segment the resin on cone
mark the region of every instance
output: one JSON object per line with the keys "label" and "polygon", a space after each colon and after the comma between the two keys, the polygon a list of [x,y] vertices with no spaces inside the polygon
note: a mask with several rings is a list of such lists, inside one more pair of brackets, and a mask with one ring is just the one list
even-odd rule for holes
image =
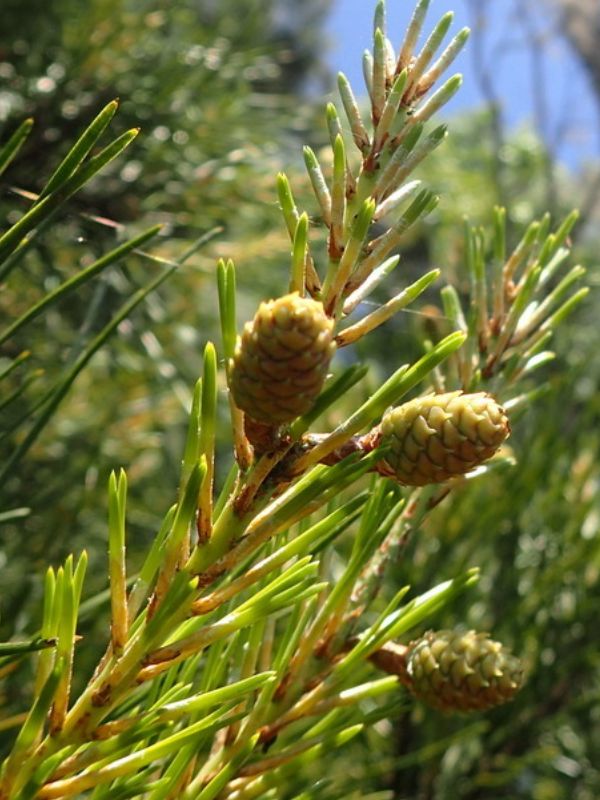
{"label": "resin on cone", "polygon": [[428,633],[418,640],[410,644],[406,658],[406,673],[410,681],[409,688],[414,695],[431,707],[444,711],[460,711],[464,712],[487,709],[511,700],[522,685],[523,673],[521,662],[500,643],[489,639],[488,634],[472,631],[464,632],[444,630]]}
{"label": "resin on cone", "polygon": [[483,393],[466,394],[457,391],[417,398],[387,412],[382,419],[381,428],[382,441],[390,446],[385,459],[377,465],[379,471],[405,485],[421,486],[445,481],[455,476],[465,474],[492,456],[511,432],[509,422],[503,409],[490,395]]}
{"label": "resin on cone", "polygon": [[310,298],[300,297],[297,292],[261,304],[252,322],[247,323],[237,343],[231,371],[231,389],[236,405],[256,421],[272,425],[287,423],[310,410],[323,386],[335,348],[333,337],[333,321],[325,313],[321,303]]}

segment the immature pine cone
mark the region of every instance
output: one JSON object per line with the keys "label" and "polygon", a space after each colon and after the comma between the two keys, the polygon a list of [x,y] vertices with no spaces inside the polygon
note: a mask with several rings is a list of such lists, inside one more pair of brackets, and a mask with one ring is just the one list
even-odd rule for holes
{"label": "immature pine cone", "polygon": [[487,634],[473,631],[463,632],[448,630],[427,633],[421,638],[410,644],[406,660],[406,669],[410,682],[410,690],[418,698],[430,706],[442,711],[470,711],[487,709],[511,700],[522,685],[523,676],[521,662],[498,642],[490,640]]}
{"label": "immature pine cone", "polygon": [[487,393],[464,394],[457,391],[443,394],[435,394],[418,398],[386,412],[381,423],[382,441],[391,447],[384,460],[378,463],[378,471],[393,478],[402,484],[418,486],[441,482],[469,471],[491,457],[510,433],[509,421],[502,407]]}
{"label": "immature pine cone", "polygon": [[297,292],[261,304],[252,322],[246,323],[241,338],[238,338],[231,371],[231,389],[236,404],[254,420],[271,425],[287,423],[310,410],[321,390],[335,349],[333,338],[333,321],[327,317],[321,303],[309,298],[300,297]]}

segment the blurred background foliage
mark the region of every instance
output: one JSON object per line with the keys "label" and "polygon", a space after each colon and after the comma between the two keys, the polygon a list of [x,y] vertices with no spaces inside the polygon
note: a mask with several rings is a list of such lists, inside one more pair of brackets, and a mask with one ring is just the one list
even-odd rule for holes
{"label": "blurred background foliage", "polygon": [[[146,547],[175,492],[186,413],[206,340],[218,340],[214,267],[217,256],[233,257],[238,266],[240,323],[251,315],[258,299],[287,287],[288,244],[275,199],[275,172],[290,172],[300,207],[309,194],[301,166],[301,143],[324,149],[327,141],[320,97],[327,85],[321,24],[328,5],[320,0],[223,0],[166,4],[151,0],[56,0],[4,0],[0,36],[0,136],[5,141],[25,116],[35,117],[35,131],[0,187],[1,218],[14,223],[25,206],[18,190],[36,192],[85,125],[109,99],[120,97],[116,131],[141,126],[142,134],[128,152],[86,188],[32,247],[21,265],[1,287],[0,311],[8,321],[58,283],[127,237],[159,221],[164,226],[159,242],[107,272],[24,329],[0,353],[0,360],[27,348],[49,382],[132,291],[143,283],[155,259],[176,260],[202,235],[208,242],[127,320],[80,377],[45,432],[0,489],[0,510],[22,506],[30,512],[1,525],[2,639],[37,629],[36,605],[46,565],[84,547],[90,552],[89,596],[105,586],[106,482],[110,469],[123,465],[129,474],[129,550],[132,562]],[[600,669],[596,630],[600,571],[598,482],[599,364],[593,331],[599,308],[595,292],[563,329],[555,342],[558,358],[545,372],[553,389],[515,423],[511,444],[519,466],[473,482],[438,509],[408,541],[390,579],[390,591],[408,581],[418,592],[475,564],[485,573],[476,596],[467,593],[436,626],[467,625],[488,630],[528,658],[529,682],[514,704],[477,718],[446,718],[410,704],[394,720],[379,722],[335,756],[327,784],[316,785],[314,797],[430,798],[434,800],[512,798],[595,800],[600,794]],[[494,148],[494,115],[485,110],[452,120],[449,141],[423,165],[420,176],[443,195],[438,211],[405,243],[401,265],[373,302],[381,302],[426,268],[437,266],[460,288],[465,283],[462,228],[464,214],[475,224],[490,225],[493,205],[506,202],[514,244],[526,223],[548,208],[548,152],[532,130],[507,133],[501,153]],[[373,382],[421,350],[429,314],[440,304],[437,288],[425,299],[422,314],[402,313],[359,347],[359,356],[371,362]],[[549,199],[557,215],[577,205],[586,178],[552,165],[561,193]],[[577,257],[592,267],[589,283],[597,286],[597,235],[589,224],[576,240]],[[229,463],[226,409],[222,403],[221,474]],[[2,408],[1,427],[8,432],[21,408]],[[90,612],[90,624],[103,636],[103,618]],[[4,387],[7,394],[20,386],[17,370]],[[36,403],[35,383],[18,403]],[[6,459],[12,439],[0,438],[0,457]]]}
{"label": "blurred background foliage", "polygon": [[[121,463],[132,477],[132,552],[144,548],[175,491],[184,423],[206,340],[217,336],[214,267],[219,254],[239,258],[246,290],[241,308],[248,315],[264,289],[255,280],[262,273],[275,288],[285,274],[287,246],[275,200],[275,175],[293,152],[296,160],[313,111],[297,102],[297,92],[310,81],[319,83],[324,68],[318,57],[323,3],[245,2],[243,15],[234,0],[210,3],[180,2],[173,8],[154,2],[62,0],[48,8],[42,2],[11,0],[4,4],[0,36],[0,117],[5,141],[25,116],[35,117],[34,131],[4,179],[0,201],[1,216],[13,223],[27,206],[15,189],[37,191],[81,131],[106,102],[119,96],[121,105],[112,127],[117,133],[139,125],[143,131],[132,148],[89,184],[40,238],[2,288],[1,309],[8,319],[116,244],[154,223],[163,224],[162,241],[147,247],[153,258],[178,259],[199,236],[219,232],[211,248],[203,249],[135,314],[80,378],[51,426],[0,491],[3,508],[28,507],[32,513],[4,529],[4,634],[29,624],[29,613],[18,615],[48,560],[58,560],[73,548],[89,547],[99,586],[103,585],[105,485],[111,467]],[[101,276],[27,327],[4,348],[6,357],[31,349],[33,366],[43,368],[50,383],[65,362],[71,360],[85,336],[99,331],[113,310],[157,267],[140,254]],[[23,407],[5,409],[4,427],[9,430]],[[35,383],[22,402],[35,404]],[[10,390],[20,384],[17,369]]]}

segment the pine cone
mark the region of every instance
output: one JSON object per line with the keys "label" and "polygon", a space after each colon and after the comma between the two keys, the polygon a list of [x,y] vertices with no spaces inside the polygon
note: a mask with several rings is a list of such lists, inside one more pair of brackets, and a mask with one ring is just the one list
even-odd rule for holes
{"label": "pine cone", "polygon": [[333,320],[327,317],[321,303],[294,293],[261,304],[252,322],[245,325],[242,335],[238,340],[231,370],[231,389],[236,404],[253,419],[271,425],[287,423],[310,410],[321,390],[335,349],[333,338]]}
{"label": "pine cone", "polygon": [[459,391],[421,397],[386,412],[381,423],[382,442],[390,444],[391,449],[377,467],[380,472],[406,485],[422,486],[443,481],[468,472],[492,456],[510,433],[509,421],[502,407],[487,393],[464,394]]}
{"label": "pine cone", "polygon": [[410,681],[410,690],[418,698],[433,708],[444,711],[470,711],[487,709],[511,700],[522,685],[523,677],[521,662],[498,642],[489,639],[488,634],[472,631],[464,632],[444,630],[428,633],[409,645],[406,661],[406,671]]}

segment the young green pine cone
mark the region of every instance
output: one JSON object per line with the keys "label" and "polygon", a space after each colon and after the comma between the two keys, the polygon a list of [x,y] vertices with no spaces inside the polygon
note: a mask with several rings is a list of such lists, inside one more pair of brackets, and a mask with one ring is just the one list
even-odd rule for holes
{"label": "young green pine cone", "polygon": [[409,645],[406,657],[406,673],[410,681],[409,688],[415,696],[433,708],[444,711],[470,711],[487,709],[511,700],[522,685],[523,675],[521,662],[498,642],[489,639],[488,634],[472,631],[464,632],[444,630],[428,633]]}
{"label": "young green pine cone", "polygon": [[502,407],[487,393],[466,394],[457,391],[421,397],[386,412],[381,423],[382,441],[390,445],[390,450],[378,465],[378,471],[406,485],[421,486],[444,481],[455,476],[465,474],[492,456],[510,433],[509,421]]}
{"label": "young green pine cone", "polygon": [[271,425],[287,423],[310,410],[321,390],[335,349],[333,338],[333,320],[327,317],[321,303],[309,298],[300,297],[297,292],[261,304],[252,322],[245,325],[242,335],[238,340],[231,370],[231,389],[236,404],[253,419]]}

